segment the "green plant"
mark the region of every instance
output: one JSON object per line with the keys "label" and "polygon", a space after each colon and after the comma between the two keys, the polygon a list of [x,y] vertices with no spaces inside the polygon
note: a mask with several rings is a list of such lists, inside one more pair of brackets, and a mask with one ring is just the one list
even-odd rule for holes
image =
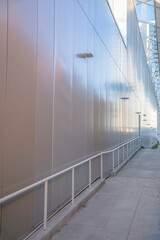
{"label": "green plant", "polygon": [[153,146],[152,145],[152,149],[157,149],[159,145],[158,143]]}

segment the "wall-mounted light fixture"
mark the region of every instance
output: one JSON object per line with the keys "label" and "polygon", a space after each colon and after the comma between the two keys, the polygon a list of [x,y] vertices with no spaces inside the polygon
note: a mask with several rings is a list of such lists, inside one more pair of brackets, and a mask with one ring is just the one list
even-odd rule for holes
{"label": "wall-mounted light fixture", "polygon": [[140,115],[142,113],[140,112],[136,112],[136,114]]}
{"label": "wall-mounted light fixture", "polygon": [[147,119],[142,120],[145,121],[147,121]]}
{"label": "wall-mounted light fixture", "polygon": [[78,54],[76,55],[80,58],[91,58],[95,56],[91,53],[84,53],[82,54]]}
{"label": "wall-mounted light fixture", "polygon": [[147,114],[143,114],[144,118],[146,115]]}
{"label": "wall-mounted light fixture", "polygon": [[124,100],[129,100],[129,97],[122,97],[119,99]]}

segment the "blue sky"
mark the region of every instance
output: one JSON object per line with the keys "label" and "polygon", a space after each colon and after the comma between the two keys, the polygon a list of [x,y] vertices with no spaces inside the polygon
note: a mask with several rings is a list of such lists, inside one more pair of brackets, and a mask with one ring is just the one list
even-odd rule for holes
{"label": "blue sky", "polygon": [[[147,17],[148,21],[154,21],[155,20],[154,17],[154,7],[150,6],[147,5]],[[142,4],[140,2],[140,5],[137,1],[138,6],[137,4],[137,12],[138,18],[141,18],[141,8]],[[154,0],[150,0],[147,2],[154,2]]]}

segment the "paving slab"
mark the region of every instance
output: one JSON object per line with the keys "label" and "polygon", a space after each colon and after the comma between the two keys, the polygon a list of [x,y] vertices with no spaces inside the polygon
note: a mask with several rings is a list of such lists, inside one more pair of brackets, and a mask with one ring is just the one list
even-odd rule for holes
{"label": "paving slab", "polygon": [[71,219],[66,226],[62,227],[60,231],[56,235],[52,237],[52,240],[160,240],[160,150],[140,150],[133,158],[117,175],[106,180],[105,184]]}

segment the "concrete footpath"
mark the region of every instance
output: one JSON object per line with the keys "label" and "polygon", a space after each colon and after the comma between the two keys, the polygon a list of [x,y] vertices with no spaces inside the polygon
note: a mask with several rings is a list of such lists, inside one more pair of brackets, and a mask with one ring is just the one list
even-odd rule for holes
{"label": "concrete footpath", "polygon": [[56,235],[52,237],[52,240],[160,240],[160,150],[140,150],[118,175],[107,179],[105,184],[71,219],[66,226],[62,227],[60,231]]}

